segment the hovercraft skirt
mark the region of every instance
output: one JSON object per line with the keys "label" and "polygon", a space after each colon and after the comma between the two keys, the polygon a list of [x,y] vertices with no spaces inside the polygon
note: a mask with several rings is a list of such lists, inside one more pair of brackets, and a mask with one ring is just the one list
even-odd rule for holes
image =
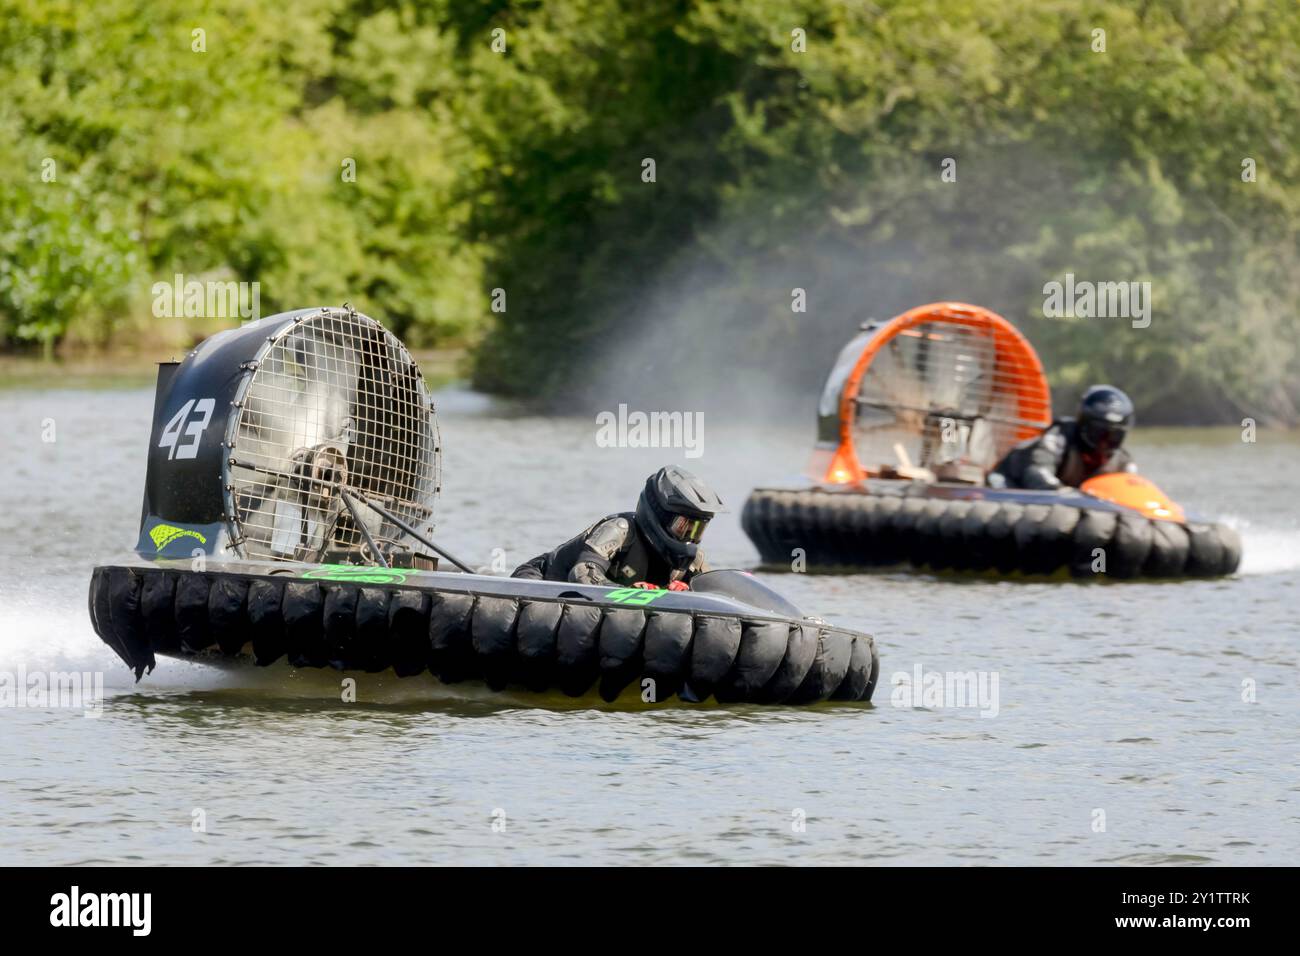
{"label": "hovercraft skirt", "polygon": [[1015,572],[1048,575],[1066,567],[1075,577],[1139,578],[1212,577],[1235,573],[1241,558],[1241,541],[1235,530],[1217,523],[1153,520],[1137,513],[1054,502],[1035,503],[1031,494],[1021,501],[811,489],[757,489],[745,503],[741,525],[769,566],[787,566],[800,555],[810,567],[883,567],[905,564],[939,570]]}
{"label": "hovercraft skirt", "polygon": [[249,657],[263,667],[284,659],[292,666],[378,672],[392,667],[400,677],[430,671],[444,682],[481,680],[496,691],[514,685],[537,691],[557,688],[578,697],[598,685],[601,697],[611,701],[632,684],[644,701],[663,701],[688,688],[693,701],[713,696],[724,702],[809,703],[828,699],[870,701],[880,666],[872,637],[809,619],[786,618],[761,609],[734,613],[719,612],[719,606],[749,607],[701,594],[699,610],[681,606],[682,595],[656,591],[663,599],[617,603],[620,592],[490,578],[443,587],[428,582],[470,576],[415,573],[400,582],[308,578],[302,574],[219,570],[194,571],[156,565],[97,567],[90,588],[91,617],[99,636],[140,675],[156,665],[155,655]]}

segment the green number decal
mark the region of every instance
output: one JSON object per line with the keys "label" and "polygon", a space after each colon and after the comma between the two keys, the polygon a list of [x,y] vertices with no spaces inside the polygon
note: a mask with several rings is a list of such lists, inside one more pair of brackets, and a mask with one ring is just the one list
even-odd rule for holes
{"label": "green number decal", "polygon": [[634,588],[619,588],[607,594],[608,599],[617,603],[634,606],[643,606],[648,604],[669,592],[665,590],[657,590]]}

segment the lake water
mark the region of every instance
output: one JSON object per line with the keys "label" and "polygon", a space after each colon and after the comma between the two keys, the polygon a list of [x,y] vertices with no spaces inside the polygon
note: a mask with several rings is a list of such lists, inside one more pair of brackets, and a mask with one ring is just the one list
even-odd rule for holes
{"label": "lake water", "polygon": [[[890,863],[899,864],[1294,863],[1300,854],[1300,677],[1297,673],[1300,601],[1300,442],[1268,431],[1246,445],[1236,431],[1138,431],[1131,443],[1144,472],[1185,505],[1236,524],[1244,537],[1244,568],[1234,579],[1165,583],[1094,583],[975,580],[903,572],[852,576],[764,575],[808,611],[876,635],[883,665],[874,705],[822,705],[807,709],[670,705],[655,709],[442,686],[432,679],[359,675],[358,703],[342,703],[336,672],[292,672],[287,665],[230,673],[165,658],[139,685],[92,631],[85,605],[91,566],[123,554],[137,534],[151,391],[0,391],[0,672],[102,671],[107,695],[99,718],[72,709],[0,708],[0,863]],[[673,451],[598,448],[593,419],[548,419],[515,414],[469,392],[449,391],[439,398],[445,453],[439,539],[472,562],[515,564],[573,534],[599,515],[632,507],[646,473],[676,460],[717,484],[733,511],[711,527],[705,544],[715,565],[752,566],[757,556],[738,526],[746,491],[800,470],[813,428],[707,422],[700,458]],[[892,675],[922,671],[985,672],[998,679],[996,716],[987,708],[912,708],[891,702]]]}

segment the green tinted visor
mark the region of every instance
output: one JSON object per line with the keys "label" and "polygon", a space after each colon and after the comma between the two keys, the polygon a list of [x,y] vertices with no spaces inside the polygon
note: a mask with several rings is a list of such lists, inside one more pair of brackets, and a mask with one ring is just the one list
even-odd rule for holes
{"label": "green tinted visor", "polygon": [[694,544],[699,542],[708,523],[708,519],[678,515],[672,518],[668,526],[669,533],[676,539],[683,542]]}

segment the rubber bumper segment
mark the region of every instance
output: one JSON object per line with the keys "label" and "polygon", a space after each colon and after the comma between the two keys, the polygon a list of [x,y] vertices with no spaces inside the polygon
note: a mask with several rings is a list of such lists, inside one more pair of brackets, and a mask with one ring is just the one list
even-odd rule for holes
{"label": "rubber bumper segment", "polygon": [[484,679],[493,690],[502,690],[509,684],[512,674],[515,645],[515,627],[519,612],[519,601],[511,598],[480,596],[475,603],[471,619],[471,642]]}
{"label": "rubber bumper segment", "polygon": [[101,637],[132,669],[138,682],[145,672],[153,671],[156,661],[147,637],[142,606],[142,576],[129,568],[109,568],[99,570],[93,575],[90,596],[92,621]]}
{"label": "rubber bumper segment", "polygon": [[324,667],[326,662],[320,637],[322,629],[322,614],[324,599],[321,587],[316,582],[304,582],[292,581],[285,584],[282,610],[283,632],[286,655],[290,664],[295,667]]}
{"label": "rubber bumper segment", "polygon": [[564,605],[554,601],[523,601],[516,627],[516,671],[519,682],[531,690],[540,692],[555,684],[557,646],[558,632]]}
{"label": "rubber bumper segment", "polygon": [[830,629],[820,631],[819,639],[812,664],[800,685],[789,700],[795,703],[811,703],[831,698],[849,672],[852,655],[852,635]]}
{"label": "rubber bumper segment", "polygon": [[643,647],[644,659],[644,677],[650,682],[645,689],[651,702],[666,700],[679,693],[683,685],[692,642],[694,623],[690,614],[649,611]]}
{"label": "rubber bumper segment", "polygon": [[741,637],[731,666],[725,678],[715,686],[714,694],[720,702],[738,702],[754,700],[773,677],[783,660],[790,636],[790,627],[786,622],[744,622]]}
{"label": "rubber bumper segment", "polygon": [[478,669],[473,649],[471,623],[475,600],[473,595],[461,593],[439,593],[431,596],[428,630],[432,671],[443,683],[456,683],[477,676]]}
{"label": "rubber bumper segment", "polygon": [[600,671],[599,694],[606,702],[615,701],[623,690],[641,674],[644,668],[643,647],[644,636],[647,625],[645,612],[640,609],[607,608],[603,611],[598,638],[598,648]]}
{"label": "rubber bumper segment", "polygon": [[[282,609],[284,597],[284,585],[279,580],[252,580],[249,585],[246,597],[248,635],[252,645],[255,662],[260,666],[269,666],[284,657],[286,652],[285,627]],[[155,575],[162,578],[167,575]]]}
{"label": "rubber bumper segment", "polygon": [[429,595],[418,591],[399,590],[392,593],[388,603],[389,651],[394,671],[400,677],[408,677],[420,674],[429,667],[431,657],[428,639]]}
{"label": "rubber bumper segment", "polygon": [[566,694],[574,697],[583,696],[593,685],[599,676],[598,649],[599,628],[602,616],[600,606],[569,604],[564,607],[557,635],[557,662],[559,687]]}
{"label": "rubber bumper segment", "polygon": [[211,640],[215,641],[222,653],[228,655],[238,654],[250,638],[246,612],[246,601],[250,583],[249,579],[225,575],[217,577],[211,582],[208,593],[208,633]]}
{"label": "rubber bumper segment", "polygon": [[689,664],[689,682],[692,693],[702,700],[712,695],[715,688],[726,676],[739,651],[743,631],[742,622],[736,619],[701,615],[696,617]]}

